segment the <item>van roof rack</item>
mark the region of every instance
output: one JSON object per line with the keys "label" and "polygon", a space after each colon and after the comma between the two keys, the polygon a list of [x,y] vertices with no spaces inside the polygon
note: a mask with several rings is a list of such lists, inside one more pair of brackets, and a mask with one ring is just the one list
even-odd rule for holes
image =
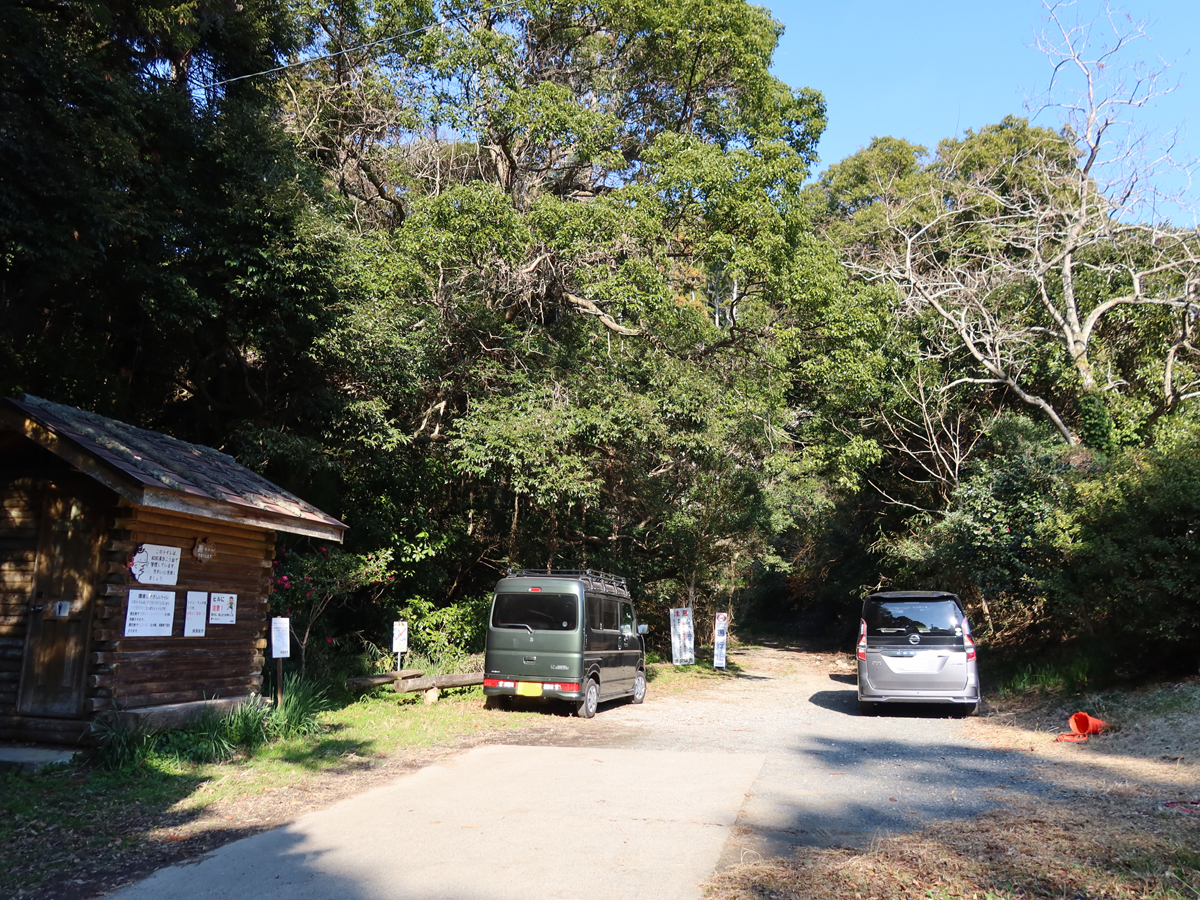
{"label": "van roof rack", "polygon": [[577,579],[585,583],[589,588],[624,597],[630,597],[625,577],[584,569],[533,569],[519,568],[515,569],[510,567],[507,571],[508,577],[529,577],[544,576]]}

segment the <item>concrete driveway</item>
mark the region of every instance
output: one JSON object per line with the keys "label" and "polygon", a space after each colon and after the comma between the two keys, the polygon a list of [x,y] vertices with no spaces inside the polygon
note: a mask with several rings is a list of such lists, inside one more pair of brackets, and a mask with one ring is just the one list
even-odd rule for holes
{"label": "concrete driveway", "polygon": [[524,745],[482,747],[299,819],[286,827],[227,845],[204,859],[164,870],[111,896],[120,900],[204,900],[222,898],[353,900],[650,900],[698,900],[702,884],[718,867],[788,853],[797,845],[867,845],[877,836],[917,828],[925,821],[972,815],[990,806],[997,789],[1043,790],[1018,752],[983,746],[969,737],[963,722],[929,709],[906,708],[878,717],[858,716],[853,677],[838,658],[766,648],[738,656],[743,675],[708,689],[658,698],[653,685],[645,705],[607,704],[592,721],[548,716],[546,729],[512,737]]}
{"label": "concrete driveway", "polygon": [[112,896],[121,900],[204,900],[211,898],[322,900],[529,900],[552,898],[587,900],[676,900],[700,896],[697,885],[713,871],[745,796],[766,760],[764,754],[548,747],[493,746],[474,749],[444,765],[431,766],[394,783],[304,817],[290,826],[230,844],[202,861],[166,869]]}

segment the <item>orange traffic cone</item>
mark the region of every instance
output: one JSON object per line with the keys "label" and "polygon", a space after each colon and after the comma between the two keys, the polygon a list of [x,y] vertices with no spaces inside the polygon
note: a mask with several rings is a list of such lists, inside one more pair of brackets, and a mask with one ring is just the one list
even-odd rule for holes
{"label": "orange traffic cone", "polygon": [[1109,723],[1093,717],[1082,711],[1072,715],[1069,720],[1071,731],[1076,734],[1087,735],[1100,734],[1109,727]]}

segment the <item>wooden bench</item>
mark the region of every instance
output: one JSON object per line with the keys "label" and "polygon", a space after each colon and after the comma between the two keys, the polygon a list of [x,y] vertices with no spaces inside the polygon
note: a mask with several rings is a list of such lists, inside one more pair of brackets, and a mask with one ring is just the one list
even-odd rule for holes
{"label": "wooden bench", "polygon": [[398,672],[347,679],[346,684],[347,688],[366,688],[392,684],[396,693],[423,692],[427,703],[436,702],[442,689],[479,685],[483,685],[484,677],[483,672],[440,675],[423,678],[424,670],[406,670]]}
{"label": "wooden bench", "polygon": [[348,678],[345,683],[347,688],[370,688],[393,683],[399,680],[413,679],[424,675],[424,670],[406,669],[400,671],[371,676]]}

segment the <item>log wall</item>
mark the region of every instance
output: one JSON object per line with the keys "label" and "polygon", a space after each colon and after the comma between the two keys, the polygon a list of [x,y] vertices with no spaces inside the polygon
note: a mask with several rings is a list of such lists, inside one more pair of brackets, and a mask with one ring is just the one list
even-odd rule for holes
{"label": "log wall", "polygon": [[[115,527],[104,547],[105,572],[101,598],[94,618],[87,684],[87,708],[96,713],[155,707],[210,699],[247,696],[261,689],[275,532],[122,503],[115,511]],[[129,589],[143,589],[175,592],[174,622],[171,637],[126,637],[124,631]],[[187,591],[237,594],[236,624],[228,625],[207,623],[204,637],[183,637]],[[128,571],[128,561],[141,543],[180,547],[180,568],[177,585],[139,585]],[[198,538],[206,538],[216,549],[215,557],[206,563],[196,559],[192,552]]]}
{"label": "log wall", "polygon": [[24,652],[29,611],[28,606],[34,591],[34,585],[41,493],[30,478],[0,483],[0,736],[4,736],[4,726],[16,713],[17,694]]}

